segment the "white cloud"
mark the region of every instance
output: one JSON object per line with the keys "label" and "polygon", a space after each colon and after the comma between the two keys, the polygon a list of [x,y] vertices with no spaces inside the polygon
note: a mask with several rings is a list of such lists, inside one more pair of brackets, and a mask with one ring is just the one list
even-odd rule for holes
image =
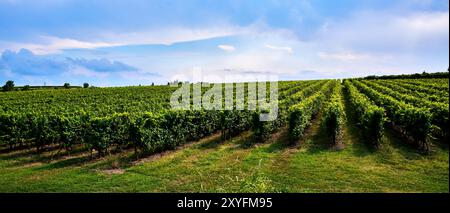
{"label": "white cloud", "polygon": [[40,55],[59,53],[65,49],[73,49],[77,48],[88,49],[93,49],[103,47],[109,47],[122,45],[119,43],[93,42],[89,42],[66,38],[61,38],[50,36],[40,36],[37,43],[20,43],[10,42],[12,43],[4,42],[0,42],[2,47],[1,51],[8,49],[10,50],[17,51],[21,49],[26,49],[30,50],[34,53]]}
{"label": "white cloud", "polygon": [[321,42],[325,46],[336,49],[351,49],[360,52],[366,51],[389,52],[404,52],[421,49],[427,49],[429,50],[442,48],[443,43],[446,39],[448,45],[449,27],[449,12],[443,12],[398,13],[386,11],[382,12],[368,11],[352,14],[349,19],[326,23],[319,34],[317,35],[316,40]]}
{"label": "white cloud", "polygon": [[367,54],[362,54],[347,52],[340,52],[332,53],[322,52],[318,52],[317,54],[320,58],[325,59],[331,59],[344,61],[348,61],[363,60],[372,59],[373,57]]}
{"label": "white cloud", "polygon": [[219,48],[227,52],[231,52],[235,51],[236,48],[234,46],[230,45],[220,44],[222,45],[218,45],[218,49]]}
{"label": "white cloud", "polygon": [[291,47],[285,46],[277,46],[266,44],[265,47],[273,50],[279,50],[284,51],[290,54],[292,54],[293,53],[293,49]]}
{"label": "white cloud", "polygon": [[146,31],[122,33],[108,33],[100,34],[99,37],[100,40],[110,43],[119,43],[128,45],[151,44],[159,44],[170,45],[176,43],[209,39],[218,37],[222,37],[235,35],[240,34],[245,32],[245,29],[240,27],[234,26],[230,26],[226,25],[221,27],[207,27],[198,29],[182,28],[172,28],[152,30]]}
{"label": "white cloud", "polygon": [[[132,32],[121,33],[113,32],[104,32],[91,35],[92,40],[84,40],[73,38],[63,38],[54,36],[44,35],[36,36],[34,41],[19,43],[21,42],[0,41],[0,52],[8,49],[10,50],[17,51],[23,48],[31,50],[33,53],[41,55],[49,54],[60,53],[65,49],[92,49],[106,47],[111,47],[129,45],[171,45],[177,43],[202,40],[229,36],[244,35],[250,38],[255,37],[259,38],[264,37],[270,38],[277,37],[286,40],[295,40],[295,34],[288,30],[284,29],[273,29],[260,22],[255,23],[244,27],[227,24],[223,24],[218,26],[199,28],[194,28],[176,27],[153,30],[147,30]],[[234,51],[227,47],[232,45],[225,45],[225,51]],[[291,50],[280,47],[287,52]],[[269,45],[269,46],[276,48],[278,47]]]}
{"label": "white cloud", "polygon": [[224,23],[217,26],[206,26],[202,28],[194,28],[176,27],[153,30],[122,33],[104,33],[98,35],[100,41],[108,43],[117,43],[127,45],[156,44],[171,45],[175,43],[203,40],[222,37],[230,36],[243,35],[250,38],[253,37],[266,37],[281,36],[285,39],[295,39],[295,34],[288,30],[284,29],[274,29],[261,22],[256,22],[246,26],[241,26]]}
{"label": "white cloud", "polygon": [[74,67],[73,69],[66,71],[62,73],[62,76],[68,77],[75,76],[94,77],[95,78],[105,78],[109,76],[110,76],[111,73],[103,72],[99,72],[84,68],[85,67],[81,67],[77,66],[79,67]]}
{"label": "white cloud", "polygon": [[408,30],[409,33],[413,33],[416,35],[422,35],[420,36],[429,35],[437,35],[448,34],[449,30],[448,26],[449,26],[449,12],[434,12],[430,13],[419,13],[406,17],[401,17],[397,18],[393,24],[401,29]]}
{"label": "white cloud", "polygon": [[[295,57],[287,56],[285,52],[275,51],[262,51],[258,49],[256,50],[248,50],[234,54],[228,54],[223,56],[210,58],[205,58],[198,67],[202,69],[205,74],[214,75],[222,77],[237,75],[277,75],[295,74],[301,66],[299,61]],[[177,74],[181,74],[185,75],[190,72],[190,67],[183,67],[178,70]]]}
{"label": "white cloud", "polygon": [[47,54],[58,53],[65,49],[73,49],[75,48],[90,49],[105,47],[110,47],[128,45],[138,45],[157,44],[170,45],[176,43],[201,40],[236,35],[250,32],[252,29],[245,28],[234,26],[224,26],[220,27],[213,27],[200,29],[178,28],[171,28],[145,31],[121,33],[101,33],[93,37],[97,38],[90,41],[83,41],[71,38],[61,38],[53,36],[38,36],[34,42],[21,43],[0,41],[0,51],[3,51],[7,49],[17,51],[23,48],[31,50],[33,53],[41,55]]}

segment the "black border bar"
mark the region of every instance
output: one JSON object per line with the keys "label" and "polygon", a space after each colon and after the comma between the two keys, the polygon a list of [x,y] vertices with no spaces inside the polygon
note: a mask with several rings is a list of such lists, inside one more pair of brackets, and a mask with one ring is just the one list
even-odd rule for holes
{"label": "black border bar", "polygon": [[[213,210],[225,210],[229,211],[242,210],[272,211],[277,210],[356,210],[360,211],[371,210],[427,210],[447,208],[450,198],[448,193],[437,194],[431,193],[407,193],[403,194],[395,193],[385,193],[381,194],[375,193],[348,193],[343,194],[331,193],[308,194],[300,193],[251,194],[233,193],[229,194],[215,193],[112,193],[25,193],[4,193],[0,195],[0,209],[5,210],[56,210],[60,211],[69,210],[89,211],[110,209],[115,210],[188,210],[197,210],[206,211],[201,208],[181,208],[177,207],[179,200],[189,199],[190,200],[209,200],[217,204],[210,207],[208,211]],[[270,198],[272,203],[271,207],[232,207],[225,208],[221,207],[223,199],[228,199],[253,198],[260,198],[265,199]]]}

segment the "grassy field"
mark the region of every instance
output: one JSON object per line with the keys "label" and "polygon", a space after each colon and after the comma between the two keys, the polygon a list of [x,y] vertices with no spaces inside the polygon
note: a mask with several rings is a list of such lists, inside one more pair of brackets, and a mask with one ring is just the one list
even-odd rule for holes
{"label": "grassy field", "polygon": [[71,154],[63,153],[56,154],[57,150],[49,150],[38,156],[29,150],[9,152],[5,150],[0,151],[0,192],[7,192],[444,192],[449,193],[449,156],[448,147],[435,146],[430,154],[419,153],[415,147],[406,146],[394,133],[387,129],[381,146],[378,150],[368,147],[362,140],[349,112],[349,117],[344,130],[344,147],[331,147],[320,124],[320,119],[315,119],[304,138],[295,146],[286,145],[287,132],[285,128],[273,135],[268,142],[260,143],[252,140],[252,132],[246,132],[229,140],[224,141],[220,140],[220,134],[216,134],[174,150],[136,160],[132,150],[110,155],[99,159],[90,159],[88,151],[74,149]]}

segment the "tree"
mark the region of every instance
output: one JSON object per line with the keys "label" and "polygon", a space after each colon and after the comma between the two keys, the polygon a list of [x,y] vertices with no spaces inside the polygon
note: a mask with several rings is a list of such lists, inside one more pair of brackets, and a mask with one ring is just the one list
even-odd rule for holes
{"label": "tree", "polygon": [[154,86],[154,82],[152,82],[151,86]]}
{"label": "tree", "polygon": [[14,89],[14,81],[10,80],[8,80],[3,87],[2,86],[3,91],[13,91]]}
{"label": "tree", "polygon": [[30,85],[24,85],[24,88],[23,86],[22,91],[26,91],[30,90]]}
{"label": "tree", "polygon": [[67,89],[71,88],[70,87],[70,84],[68,83],[64,83],[63,87]]}
{"label": "tree", "polygon": [[89,86],[89,84],[88,83],[84,83],[83,86],[83,88],[88,88]]}

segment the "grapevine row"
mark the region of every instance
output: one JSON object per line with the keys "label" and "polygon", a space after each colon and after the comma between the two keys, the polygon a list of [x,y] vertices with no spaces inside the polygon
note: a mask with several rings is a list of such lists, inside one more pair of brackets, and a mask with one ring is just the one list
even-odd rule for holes
{"label": "grapevine row", "polygon": [[[262,141],[267,140],[270,135],[281,127],[285,125],[287,121],[287,109],[292,105],[309,96],[318,90],[324,87],[330,83],[329,81],[316,81],[306,84],[305,83],[306,87],[299,87],[297,92],[279,101],[277,116],[275,120],[271,121],[260,121],[259,114],[265,111],[259,111],[254,114],[252,122],[252,129],[257,140]],[[292,90],[288,91],[291,92]]]}
{"label": "grapevine row", "polygon": [[336,83],[339,83],[336,81],[328,81],[321,90],[299,102],[299,103],[289,107],[288,116],[288,125],[289,123],[288,132],[290,141],[294,142],[303,137],[305,130],[310,124],[313,117],[318,113],[321,108],[323,103]]}
{"label": "grapevine row", "polygon": [[398,82],[394,81],[388,81],[376,80],[378,81],[373,81],[378,84],[389,88],[403,94],[406,94],[424,99],[428,99],[429,101],[433,101],[443,103],[448,103],[449,101],[449,97],[447,96],[441,96],[434,94],[429,94],[415,90],[416,89],[408,89],[404,87],[399,85]]}
{"label": "grapevine row", "polygon": [[421,145],[423,149],[428,149],[427,139],[429,135],[430,131],[431,123],[431,118],[429,110],[425,108],[418,108],[404,102],[396,99],[390,96],[380,93],[364,84],[355,80],[351,82],[358,88],[358,90],[365,94],[378,105],[384,108],[387,114],[387,116],[395,127],[398,127],[400,132],[404,135],[410,137],[415,141]]}
{"label": "grapevine row", "polygon": [[389,88],[384,86],[380,85],[373,81],[369,81],[365,80],[360,82],[367,85],[379,92],[385,94],[394,98],[398,100],[401,100],[412,105],[416,107],[424,107],[428,109],[431,113],[431,123],[436,130],[434,131],[439,136],[444,137],[448,134],[449,122],[449,111],[448,104],[436,102],[432,102],[425,99],[415,97],[415,96],[400,93]]}
{"label": "grapevine row", "polygon": [[364,138],[372,144],[378,146],[380,142],[383,135],[384,125],[384,110],[376,105],[366,96],[358,91],[356,87],[348,80],[344,81],[345,88],[345,92],[348,97],[350,104],[352,108],[355,112],[358,122],[359,126],[362,130]]}
{"label": "grapevine row", "polygon": [[326,103],[324,107],[324,112],[322,120],[322,125],[325,129],[333,144],[337,144],[342,136],[343,125],[344,125],[346,115],[345,114],[344,108],[341,97],[342,87],[340,83],[336,83],[334,87],[331,94],[330,98]]}

